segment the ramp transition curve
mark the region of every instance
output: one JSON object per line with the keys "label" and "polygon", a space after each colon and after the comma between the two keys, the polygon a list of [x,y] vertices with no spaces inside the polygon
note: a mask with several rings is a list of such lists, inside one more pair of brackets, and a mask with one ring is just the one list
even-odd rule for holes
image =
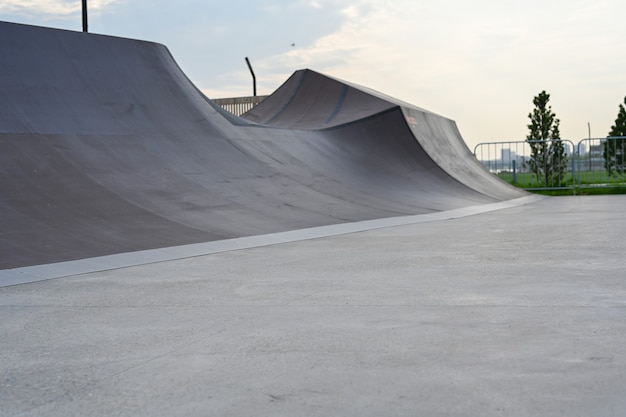
{"label": "ramp transition curve", "polygon": [[272,95],[241,119],[226,113],[211,102],[184,75],[165,46],[150,42],[0,22],[0,259],[0,270],[125,252],[379,218],[426,213],[507,200],[527,195],[493,177],[478,163],[466,147],[453,121],[362,87],[307,70],[297,71]]}

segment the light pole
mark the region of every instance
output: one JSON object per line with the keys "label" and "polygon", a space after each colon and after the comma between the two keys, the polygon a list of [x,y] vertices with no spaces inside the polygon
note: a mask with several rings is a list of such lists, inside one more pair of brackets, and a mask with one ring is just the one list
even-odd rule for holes
{"label": "light pole", "polygon": [[82,22],[83,32],[88,32],[88,28],[87,11],[87,0],[82,0]]}
{"label": "light pole", "polygon": [[245,57],[245,60],[247,64],[253,79],[253,96],[256,97],[256,78],[248,57]]}

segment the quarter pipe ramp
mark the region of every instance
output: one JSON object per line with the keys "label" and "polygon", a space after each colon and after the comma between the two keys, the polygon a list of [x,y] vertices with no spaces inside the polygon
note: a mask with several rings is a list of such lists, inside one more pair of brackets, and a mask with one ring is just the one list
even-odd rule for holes
{"label": "quarter pipe ramp", "polygon": [[453,121],[373,91],[308,70],[297,71],[269,98],[240,119],[225,112],[203,95],[181,71],[165,46],[149,42],[0,22],[0,261],[0,270],[140,250],[372,219],[433,212],[512,199],[526,195],[491,176],[470,154]]}

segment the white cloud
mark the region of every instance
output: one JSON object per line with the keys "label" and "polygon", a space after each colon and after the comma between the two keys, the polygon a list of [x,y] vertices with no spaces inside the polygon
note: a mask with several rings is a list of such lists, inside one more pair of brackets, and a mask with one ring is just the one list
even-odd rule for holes
{"label": "white cloud", "polygon": [[[242,57],[249,56],[255,68],[259,94],[270,94],[296,69],[309,68],[377,90],[456,120],[466,140],[470,142],[524,138],[533,96],[545,89],[550,94],[554,111],[561,120],[561,133],[568,138],[586,137],[587,121],[599,136],[608,130],[626,93],[626,55],[621,53],[626,37],[621,20],[626,13],[626,4],[621,0],[529,0],[522,2],[491,0],[308,0],[254,2],[245,0],[220,6],[218,1],[181,0],[177,2],[134,0],[90,0],[89,7],[93,12],[104,11],[94,22],[94,28],[113,35],[151,39],[166,44],[191,78],[212,98],[250,94],[251,79]],[[58,18],[58,23],[70,26],[69,19],[80,12],[80,0],[0,0],[0,13],[19,13],[19,18],[35,24]]]}
{"label": "white cloud", "polygon": [[[586,129],[586,122],[590,120],[600,134],[611,117],[615,117],[612,110],[626,93],[626,56],[619,53],[626,40],[619,18],[626,10],[626,6],[617,0],[602,0],[597,3],[575,0],[530,0],[526,2],[498,2],[491,0],[431,2],[410,0],[363,0],[352,2],[343,9],[344,20],[338,31],[318,39],[312,45],[267,58],[257,64],[264,72],[273,74],[277,86],[295,69],[309,68],[367,86],[456,120],[468,142],[523,139],[526,133],[527,115],[532,108],[532,97],[545,88],[552,95],[553,107],[561,121],[563,137],[578,138]],[[608,117],[600,118],[599,108],[608,113]]]}

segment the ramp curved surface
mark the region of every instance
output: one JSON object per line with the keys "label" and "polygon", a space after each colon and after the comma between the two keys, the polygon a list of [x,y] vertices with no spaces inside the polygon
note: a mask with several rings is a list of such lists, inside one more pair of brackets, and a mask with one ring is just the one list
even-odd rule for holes
{"label": "ramp curved surface", "polygon": [[372,219],[434,212],[506,200],[527,195],[494,178],[475,161],[451,120],[369,90],[306,70],[296,72],[280,89],[243,118],[237,118],[216,107],[187,79],[165,46],[149,42],[0,22],[0,96],[0,266],[0,270],[118,253]]}

